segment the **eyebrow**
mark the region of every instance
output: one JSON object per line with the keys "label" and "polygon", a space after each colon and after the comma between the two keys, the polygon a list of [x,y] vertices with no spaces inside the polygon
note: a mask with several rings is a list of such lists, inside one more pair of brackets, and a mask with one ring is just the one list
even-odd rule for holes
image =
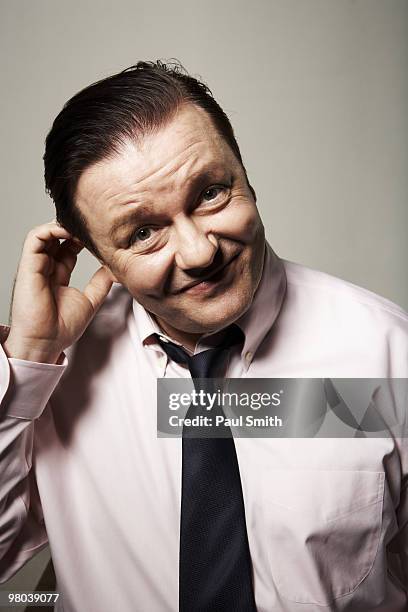
{"label": "eyebrow", "polygon": [[151,205],[144,204],[140,204],[137,208],[135,208],[129,213],[124,216],[112,226],[108,234],[110,240],[115,240],[117,234],[120,229],[130,225],[131,222],[137,219],[141,220],[148,217],[153,215],[154,211]]}
{"label": "eyebrow", "polygon": [[[124,228],[136,220],[141,221],[145,218],[157,215],[157,212],[151,204],[140,203],[136,208],[133,208],[131,212],[125,215],[119,220],[114,225],[110,230],[108,235],[110,240],[115,240],[118,232],[121,228]],[[214,179],[214,174],[222,173],[224,178],[227,173],[231,176],[231,170],[230,170],[223,166],[216,165],[212,166],[210,166],[203,170],[192,175],[188,180],[188,193],[187,198],[195,189],[196,191],[198,185],[204,185]],[[222,180],[221,178],[217,180]]]}

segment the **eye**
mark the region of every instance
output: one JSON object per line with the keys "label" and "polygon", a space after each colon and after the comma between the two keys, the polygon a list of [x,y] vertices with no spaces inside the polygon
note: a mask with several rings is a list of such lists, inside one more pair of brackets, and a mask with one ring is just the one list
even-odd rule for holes
{"label": "eye", "polygon": [[215,200],[218,196],[226,190],[226,187],[221,185],[214,185],[205,190],[202,195],[202,199],[206,202],[211,202]]}
{"label": "eye", "polygon": [[147,227],[140,227],[132,236],[130,241],[130,245],[136,242],[141,242],[146,241],[151,237],[152,233],[151,228]]}

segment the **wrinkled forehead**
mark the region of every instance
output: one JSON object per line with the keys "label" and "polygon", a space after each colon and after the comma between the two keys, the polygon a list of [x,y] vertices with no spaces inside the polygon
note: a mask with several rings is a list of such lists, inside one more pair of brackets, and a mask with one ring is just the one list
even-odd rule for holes
{"label": "wrinkled forehead", "polygon": [[147,135],[137,142],[129,139],[124,142],[118,153],[91,166],[84,171],[78,182],[76,197],[78,204],[88,204],[96,199],[114,203],[122,198],[140,196],[147,192],[159,194],[169,190],[180,189],[189,182],[193,181],[202,173],[223,173],[241,165],[225,140],[216,130],[210,117],[201,109],[188,105],[178,112],[176,116],[165,126]]}

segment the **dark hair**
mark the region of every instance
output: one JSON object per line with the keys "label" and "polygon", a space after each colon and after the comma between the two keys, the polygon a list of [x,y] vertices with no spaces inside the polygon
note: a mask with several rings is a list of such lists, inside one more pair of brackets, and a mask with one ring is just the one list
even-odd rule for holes
{"label": "dark hair", "polygon": [[206,84],[188,74],[179,62],[164,63],[160,61],[152,62],[142,61],[118,73],[92,84],[79,92],[68,101],[55,119],[46,139],[44,157],[46,190],[55,203],[57,221],[101,259],[97,248],[91,238],[84,218],[74,202],[77,183],[83,171],[91,165],[117,152],[124,141],[130,138],[136,140],[161,127],[173,117],[182,104],[191,103],[205,110],[211,118],[215,128],[228,144],[244,168],[240,151],[229,119],[213,97],[212,92]]}

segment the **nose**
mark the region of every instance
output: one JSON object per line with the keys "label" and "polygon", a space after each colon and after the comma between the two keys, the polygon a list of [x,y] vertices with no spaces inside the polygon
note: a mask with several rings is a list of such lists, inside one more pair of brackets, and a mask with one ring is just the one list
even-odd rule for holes
{"label": "nose", "polygon": [[177,265],[180,269],[187,270],[194,268],[204,268],[210,266],[218,250],[218,242],[215,236],[211,233],[205,232],[196,221],[188,217],[178,218],[176,226],[176,247],[175,260]]}

